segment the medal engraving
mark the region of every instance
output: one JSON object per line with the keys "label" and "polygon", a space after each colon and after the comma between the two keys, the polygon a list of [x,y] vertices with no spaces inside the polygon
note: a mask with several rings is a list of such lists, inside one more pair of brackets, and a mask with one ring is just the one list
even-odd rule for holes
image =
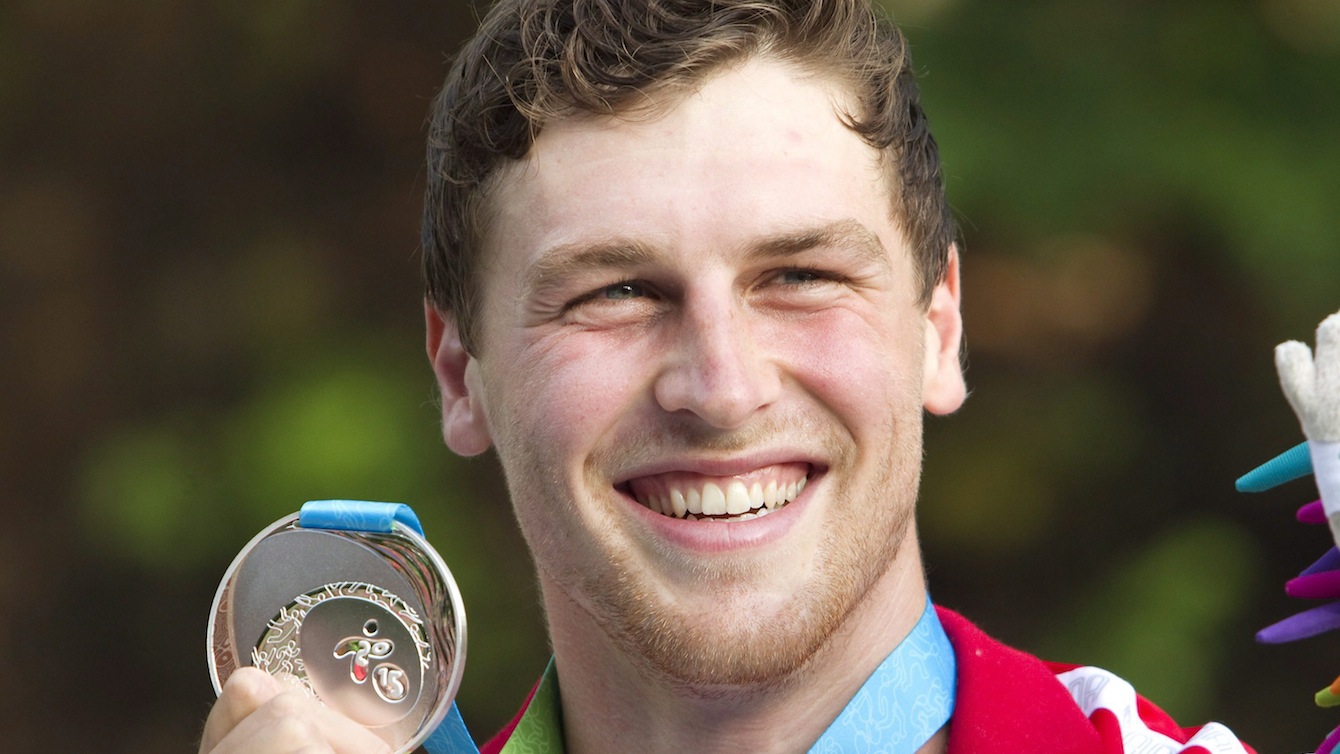
{"label": "medal engraving", "polygon": [[371,619],[365,623],[363,630],[364,637],[347,637],[338,643],[333,653],[336,658],[350,657],[350,677],[357,684],[365,683],[369,675],[368,668],[371,660],[388,658],[394,650],[394,644],[387,640],[375,638],[380,628],[375,620]]}
{"label": "medal engraving", "polygon": [[406,683],[407,677],[404,671],[393,663],[381,663],[374,671],[374,691],[385,701],[392,703],[399,703],[405,700],[408,691]]}
{"label": "medal engraving", "polygon": [[425,639],[422,621],[418,614],[396,595],[383,588],[364,583],[341,581],[297,597],[293,603],[280,609],[252,653],[252,664],[273,673],[283,672],[295,676],[318,698],[365,726],[378,727],[398,722],[410,711],[422,688],[423,675],[432,665],[432,647]]}

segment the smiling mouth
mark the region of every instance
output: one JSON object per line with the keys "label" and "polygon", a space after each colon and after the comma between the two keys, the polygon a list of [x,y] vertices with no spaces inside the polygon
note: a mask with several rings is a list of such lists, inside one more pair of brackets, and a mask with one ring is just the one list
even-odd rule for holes
{"label": "smiling mouth", "polygon": [[738,522],[766,516],[795,500],[804,489],[813,472],[808,463],[794,463],[777,465],[733,477],[707,477],[697,474],[675,472],[630,480],[618,486],[640,504],[655,512],[674,518],[697,521]]}

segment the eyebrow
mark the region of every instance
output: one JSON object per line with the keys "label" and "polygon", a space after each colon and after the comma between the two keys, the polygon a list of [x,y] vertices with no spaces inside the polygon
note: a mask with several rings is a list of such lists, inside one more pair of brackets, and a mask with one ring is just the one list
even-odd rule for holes
{"label": "eyebrow", "polygon": [[580,242],[561,244],[545,251],[526,271],[523,278],[523,291],[533,294],[574,274],[597,269],[630,269],[646,265],[659,256],[655,249],[643,243],[629,239],[618,237],[595,242]]}
{"label": "eyebrow", "polygon": [[[597,269],[626,270],[649,265],[664,253],[653,246],[627,237],[614,237],[592,242],[582,241],[557,245],[547,250],[528,268],[523,277],[523,291],[532,295],[575,274]],[[744,246],[745,259],[755,262],[790,258],[820,248],[835,248],[855,252],[862,261],[887,268],[891,265],[888,254],[877,234],[855,219],[842,219],[816,226],[787,230],[749,241]]]}
{"label": "eyebrow", "polygon": [[889,255],[877,234],[855,219],[843,219],[812,227],[784,231],[748,244],[747,258],[756,261],[793,257],[820,248],[837,248],[855,252],[863,261],[885,267],[890,265]]}

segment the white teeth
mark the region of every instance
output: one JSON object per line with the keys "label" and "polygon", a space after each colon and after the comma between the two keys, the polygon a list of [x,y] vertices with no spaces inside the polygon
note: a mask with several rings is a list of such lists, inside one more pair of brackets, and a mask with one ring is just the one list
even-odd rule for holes
{"label": "white teeth", "polygon": [[715,483],[708,483],[704,485],[702,496],[702,513],[705,515],[722,515],[727,513],[726,498],[722,490]]}
{"label": "white teeth", "polygon": [[684,518],[687,512],[687,504],[683,494],[677,489],[672,489],[669,496],[670,508],[669,513],[678,518]]}
{"label": "white teeth", "polygon": [[727,486],[726,497],[726,513],[732,515],[744,514],[752,508],[749,492],[741,481],[733,481]]}
{"label": "white teeth", "polygon": [[805,489],[807,478],[788,484],[770,480],[765,485],[757,481],[750,486],[737,479],[726,484],[724,491],[719,484],[708,482],[700,488],[690,487],[686,490],[671,488],[664,493],[648,492],[642,502],[649,509],[667,516],[697,521],[702,518],[731,516],[731,519],[713,518],[708,520],[741,521],[764,515],[794,500]]}

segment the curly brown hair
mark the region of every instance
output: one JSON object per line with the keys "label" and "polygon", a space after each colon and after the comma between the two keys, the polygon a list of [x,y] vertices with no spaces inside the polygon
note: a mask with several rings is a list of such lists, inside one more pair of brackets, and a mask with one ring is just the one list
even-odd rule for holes
{"label": "curly brown hair", "polygon": [[840,113],[845,124],[884,155],[894,213],[914,253],[923,305],[944,276],[949,249],[958,233],[945,198],[937,147],[920,104],[907,42],[902,33],[867,0],[498,0],[456,59],[433,106],[429,125],[427,190],[422,228],[423,262],[427,298],[456,321],[465,349],[478,354],[478,260],[488,223],[488,197],[501,168],[524,157],[547,122],[580,112],[634,117],[651,115],[656,103],[674,99],[649,94],[688,92],[725,66],[753,56],[769,56],[833,78],[851,92],[854,112]]}

